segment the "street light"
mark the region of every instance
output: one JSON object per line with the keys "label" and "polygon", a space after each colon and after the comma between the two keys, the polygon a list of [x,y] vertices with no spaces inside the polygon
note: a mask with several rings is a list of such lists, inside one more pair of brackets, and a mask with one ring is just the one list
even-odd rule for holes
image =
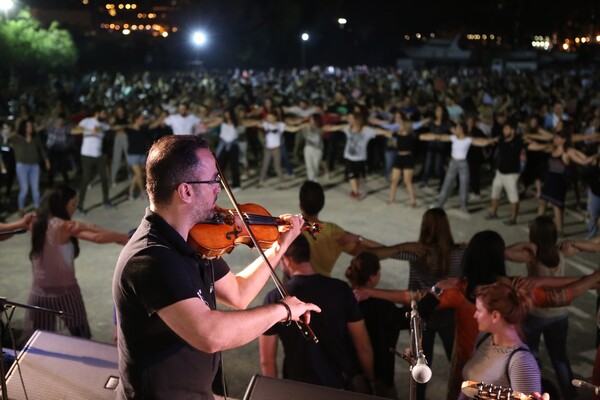
{"label": "street light", "polygon": [[344,39],[344,30],[345,26],[348,22],[346,18],[342,17],[340,17],[337,21],[339,25],[339,35],[338,33],[339,38],[339,42],[337,48],[338,61],[341,65],[345,60]]}
{"label": "street light", "polygon": [[192,36],[192,40],[195,46],[200,47],[204,46],[207,40],[206,35],[203,31],[195,31]]}
{"label": "street light", "polygon": [[308,33],[304,32],[301,35],[301,58],[302,68],[305,69],[306,67],[306,43],[309,39],[310,37]]}
{"label": "street light", "polygon": [[196,55],[196,59],[192,63],[197,65],[201,65],[200,54],[200,49],[205,46],[207,41],[207,37],[204,31],[195,31],[192,35],[191,39],[195,49]]}

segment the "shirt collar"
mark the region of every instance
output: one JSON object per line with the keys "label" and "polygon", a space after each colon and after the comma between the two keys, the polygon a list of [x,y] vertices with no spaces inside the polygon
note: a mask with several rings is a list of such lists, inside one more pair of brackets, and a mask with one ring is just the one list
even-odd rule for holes
{"label": "shirt collar", "polygon": [[176,230],[159,215],[151,210],[147,207],[144,219],[152,226],[160,232],[164,239],[176,249],[180,253],[185,256],[197,256],[196,252],[191,247]]}

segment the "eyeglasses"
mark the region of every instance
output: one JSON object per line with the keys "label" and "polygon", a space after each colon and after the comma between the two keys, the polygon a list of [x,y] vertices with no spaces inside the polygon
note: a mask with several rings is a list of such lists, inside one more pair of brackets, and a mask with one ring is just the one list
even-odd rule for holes
{"label": "eyeglasses", "polygon": [[212,180],[190,181],[183,182],[181,183],[192,184],[204,184],[217,185],[221,186],[221,179],[220,175],[216,175],[218,176],[214,179]]}

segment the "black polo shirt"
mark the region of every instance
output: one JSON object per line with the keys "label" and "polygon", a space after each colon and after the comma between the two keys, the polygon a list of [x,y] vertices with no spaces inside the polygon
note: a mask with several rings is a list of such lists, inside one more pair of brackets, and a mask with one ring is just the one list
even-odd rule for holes
{"label": "black polo shirt", "polygon": [[207,261],[199,258],[176,230],[158,215],[147,209],[146,214],[137,230],[120,254],[113,279],[113,297],[117,310],[120,384],[117,399],[213,399],[211,385],[219,364],[220,355],[204,353],[194,348],[181,339],[161,320],[156,311],[186,299],[199,297],[212,309],[216,308],[213,283],[226,275],[230,270],[223,260]]}

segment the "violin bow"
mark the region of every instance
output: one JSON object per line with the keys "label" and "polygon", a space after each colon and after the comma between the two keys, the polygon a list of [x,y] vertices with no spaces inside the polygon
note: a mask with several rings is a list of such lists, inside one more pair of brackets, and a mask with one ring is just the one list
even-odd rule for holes
{"label": "violin bow", "polygon": [[[212,153],[214,158],[216,167],[219,175],[221,183],[234,208],[240,217],[241,221],[248,233],[256,249],[265,263],[269,270],[270,276],[282,298],[288,297],[290,295],[277,275],[274,268],[271,264],[257,240],[249,224],[244,217],[241,211],[233,193],[218,162],[216,155]],[[294,322],[301,332],[302,336],[307,340],[311,340],[317,344],[319,341],[314,332],[306,322],[302,321],[294,321]]]}

